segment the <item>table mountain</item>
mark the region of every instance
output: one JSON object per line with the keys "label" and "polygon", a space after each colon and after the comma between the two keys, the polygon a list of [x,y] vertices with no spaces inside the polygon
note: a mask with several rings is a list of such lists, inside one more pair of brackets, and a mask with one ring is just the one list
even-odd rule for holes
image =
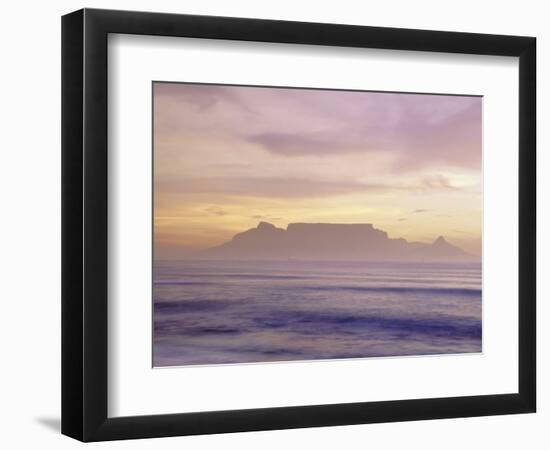
{"label": "table mountain", "polygon": [[286,229],[277,227],[267,222],[260,222],[258,226],[237,234],[229,242],[200,252],[200,257],[216,259],[265,259],[336,260],[416,261],[474,261],[478,258],[449,243],[442,235],[432,243],[409,242],[401,238],[391,239],[385,231],[377,229],[371,224],[293,223],[289,224]]}

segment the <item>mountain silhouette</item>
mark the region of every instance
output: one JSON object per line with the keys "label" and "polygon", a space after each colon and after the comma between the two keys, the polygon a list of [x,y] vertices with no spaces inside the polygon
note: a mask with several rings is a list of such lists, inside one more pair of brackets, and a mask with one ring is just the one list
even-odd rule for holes
{"label": "mountain silhouette", "polygon": [[258,226],[237,234],[229,241],[221,245],[201,251],[198,256],[211,259],[259,259],[340,260],[412,261],[474,261],[478,258],[449,243],[442,235],[432,243],[409,242],[401,238],[391,239],[385,231],[377,229],[371,224],[293,223],[289,224],[286,229],[277,227],[270,223],[260,222]]}

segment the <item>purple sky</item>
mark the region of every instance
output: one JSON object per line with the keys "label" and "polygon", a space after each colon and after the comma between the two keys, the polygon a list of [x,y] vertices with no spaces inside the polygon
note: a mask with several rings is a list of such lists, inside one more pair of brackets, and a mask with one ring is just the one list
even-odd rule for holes
{"label": "purple sky", "polygon": [[154,83],[155,195],[155,238],[159,247],[196,248],[219,244],[237,232],[256,225],[259,217],[284,227],[288,222],[366,222],[388,231],[392,237],[429,241],[441,234],[471,252],[479,253],[481,230],[481,98],[477,97],[247,87],[186,84]]}

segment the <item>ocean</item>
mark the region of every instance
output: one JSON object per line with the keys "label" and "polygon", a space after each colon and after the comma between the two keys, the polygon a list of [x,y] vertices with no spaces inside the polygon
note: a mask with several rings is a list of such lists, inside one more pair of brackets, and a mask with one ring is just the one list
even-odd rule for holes
{"label": "ocean", "polygon": [[468,353],[481,352],[482,322],[481,263],[399,263],[267,261],[156,261],[154,265],[153,308],[153,363],[154,367],[354,358],[394,356]]}

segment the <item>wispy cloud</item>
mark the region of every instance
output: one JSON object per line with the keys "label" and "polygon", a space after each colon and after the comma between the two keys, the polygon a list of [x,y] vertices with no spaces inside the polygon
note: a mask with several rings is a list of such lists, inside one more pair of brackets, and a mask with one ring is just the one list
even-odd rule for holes
{"label": "wispy cloud", "polygon": [[[443,177],[437,177],[435,181],[422,180],[417,183],[406,182],[401,184],[398,179],[394,184],[386,183],[373,183],[366,181],[354,179],[346,180],[325,180],[294,177],[271,177],[259,176],[237,177],[198,177],[172,178],[167,176],[157,180],[155,186],[157,193],[210,194],[235,195],[253,197],[308,198],[332,196],[355,193],[405,191],[424,191],[448,189],[451,184]],[[208,208],[207,212],[212,214],[225,215],[226,211],[215,208]],[[420,213],[427,212],[427,209],[417,209],[412,213]]]}
{"label": "wispy cloud", "polygon": [[308,134],[277,132],[270,132],[258,134],[247,138],[247,141],[261,145],[265,150],[278,155],[282,155],[290,157],[297,157],[307,155],[321,156],[324,154],[334,155],[336,152],[341,153],[374,151],[382,149],[381,143],[376,144],[374,140],[370,140],[365,136],[355,138],[349,134],[326,131]]}
{"label": "wispy cloud", "polygon": [[432,95],[287,89],[160,83],[155,86],[156,126],[159,132],[180,133],[183,137],[187,131],[202,134],[223,133],[238,141],[255,144],[265,151],[284,157],[341,155],[345,153],[385,152],[393,155],[391,167],[394,172],[406,172],[426,167],[443,166],[478,169],[480,165],[481,121],[481,98]]}
{"label": "wispy cloud", "polygon": [[228,212],[216,206],[212,206],[205,209],[205,211],[206,213],[215,215],[219,216],[223,216],[228,214]]}
{"label": "wispy cloud", "polygon": [[256,220],[265,220],[278,221],[282,219],[279,217],[275,217],[268,215],[255,215],[251,217]]}

